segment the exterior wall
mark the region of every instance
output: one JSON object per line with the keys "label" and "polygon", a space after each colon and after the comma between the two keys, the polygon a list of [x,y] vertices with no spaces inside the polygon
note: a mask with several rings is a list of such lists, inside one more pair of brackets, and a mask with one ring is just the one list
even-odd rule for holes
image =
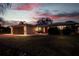
{"label": "exterior wall", "polygon": [[[39,26],[27,25],[18,25],[16,26],[12,26],[11,29],[11,34],[16,34],[14,35],[20,34],[18,35],[22,34],[20,35],[28,35],[35,34],[39,33],[37,34],[42,33],[43,34],[44,33],[48,33],[48,28],[51,27],[57,27],[61,29],[64,29],[62,28],[66,27],[66,25],[58,26],[46,26],[48,27],[44,26]],[[79,34],[79,27],[77,31]],[[38,29],[41,28],[41,30]],[[36,29],[36,30],[35,31],[35,29]]]}
{"label": "exterior wall", "polygon": [[13,34],[24,34],[24,26],[13,26]]}
{"label": "exterior wall", "polygon": [[27,34],[35,34],[35,30],[33,29],[36,27],[32,26],[26,26],[27,30],[26,28],[27,32]]}
{"label": "exterior wall", "polygon": [[11,29],[11,34],[20,35],[26,35],[35,34],[35,29],[34,31],[35,26],[25,25],[17,25],[19,26],[14,26],[10,27]]}

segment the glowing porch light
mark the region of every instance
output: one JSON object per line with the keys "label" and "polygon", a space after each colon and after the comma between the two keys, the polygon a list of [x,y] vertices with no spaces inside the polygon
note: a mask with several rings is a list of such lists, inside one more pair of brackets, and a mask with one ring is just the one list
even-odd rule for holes
{"label": "glowing porch light", "polygon": [[37,27],[36,26],[35,31],[41,31],[43,29],[41,27]]}

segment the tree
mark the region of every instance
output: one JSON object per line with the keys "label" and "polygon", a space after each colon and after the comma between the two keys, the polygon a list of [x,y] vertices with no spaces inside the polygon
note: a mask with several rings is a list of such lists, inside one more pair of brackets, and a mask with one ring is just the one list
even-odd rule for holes
{"label": "tree", "polygon": [[65,27],[63,30],[63,34],[66,35],[71,35],[72,31],[73,30],[69,27]]}
{"label": "tree", "polygon": [[60,30],[56,27],[50,27],[48,30],[48,34],[51,35],[59,35],[60,34]]}
{"label": "tree", "polygon": [[25,22],[21,21],[20,20],[19,25],[24,25],[24,23]]}
{"label": "tree", "polygon": [[78,28],[74,25],[78,23],[74,21],[66,21],[65,24],[66,22],[67,26],[63,31],[64,34],[70,34],[68,33],[72,34],[76,34],[77,29]]}
{"label": "tree", "polygon": [[66,21],[65,23],[68,25],[74,25],[78,23],[74,21],[73,21]]}
{"label": "tree", "polygon": [[5,14],[3,13],[7,10],[6,9],[11,7],[11,3],[0,3],[0,14]]}
{"label": "tree", "polygon": [[54,22],[49,18],[41,18],[37,21],[37,25],[50,25]]}
{"label": "tree", "polygon": [[0,27],[0,34],[7,34],[5,33],[9,34],[11,31],[10,27]]}

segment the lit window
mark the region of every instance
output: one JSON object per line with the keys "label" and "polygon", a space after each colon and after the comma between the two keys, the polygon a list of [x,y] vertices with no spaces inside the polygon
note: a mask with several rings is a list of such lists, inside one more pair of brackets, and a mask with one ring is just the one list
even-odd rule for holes
{"label": "lit window", "polygon": [[37,27],[36,26],[35,31],[41,31],[43,29],[41,27]]}
{"label": "lit window", "polygon": [[38,27],[38,30],[41,31],[43,29],[40,27]]}
{"label": "lit window", "polygon": [[37,28],[36,26],[35,31],[38,31],[38,27]]}

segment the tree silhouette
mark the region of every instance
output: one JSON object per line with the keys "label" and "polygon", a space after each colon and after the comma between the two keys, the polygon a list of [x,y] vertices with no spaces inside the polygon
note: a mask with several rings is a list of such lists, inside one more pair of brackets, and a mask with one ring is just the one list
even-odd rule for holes
{"label": "tree silhouette", "polygon": [[24,25],[24,23],[25,22],[21,21],[20,20],[19,25]]}
{"label": "tree silhouette", "polygon": [[0,3],[0,14],[4,14],[6,10],[6,9],[11,7],[11,3]]}
{"label": "tree silhouette", "polygon": [[63,34],[66,35],[71,35],[72,31],[73,30],[69,27],[65,27],[63,30]]}
{"label": "tree silhouette", "polygon": [[11,31],[10,27],[0,27],[0,34],[9,34]]}
{"label": "tree silhouette", "polygon": [[65,22],[66,24],[68,26],[63,29],[63,34],[65,35],[69,35],[76,34],[77,28],[75,25],[76,24],[78,24],[74,21],[67,21]]}
{"label": "tree silhouette", "polygon": [[11,31],[10,27],[5,27],[5,33],[11,33]]}
{"label": "tree silhouette", "polygon": [[59,35],[60,34],[60,30],[56,27],[50,27],[48,30],[48,34],[51,35]]}
{"label": "tree silhouette", "polygon": [[74,21],[73,21],[66,21],[65,23],[68,25],[74,25],[78,23]]}
{"label": "tree silhouette", "polygon": [[49,18],[41,18],[37,21],[37,25],[50,25],[54,22]]}
{"label": "tree silhouette", "polygon": [[2,25],[6,22],[4,20],[1,16],[0,18],[0,34],[10,33],[11,29],[9,27],[5,27],[1,26]]}

